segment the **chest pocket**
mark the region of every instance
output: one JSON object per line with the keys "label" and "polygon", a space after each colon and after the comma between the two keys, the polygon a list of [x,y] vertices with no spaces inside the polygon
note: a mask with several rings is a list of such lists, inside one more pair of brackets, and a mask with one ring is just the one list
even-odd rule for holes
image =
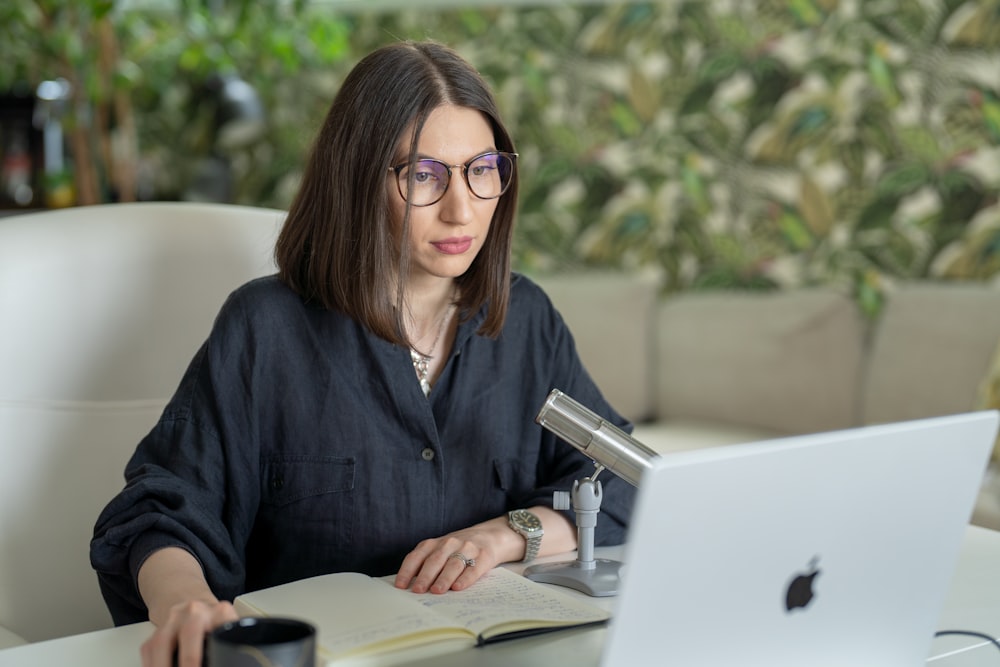
{"label": "chest pocket", "polygon": [[261,497],[264,504],[277,508],[308,499],[329,494],[350,494],[354,487],[355,479],[355,460],[351,458],[312,456],[294,456],[268,460],[263,464]]}
{"label": "chest pocket", "polygon": [[266,586],[340,569],[350,554],[355,524],[355,497],[356,461],[352,458],[320,456],[284,456],[264,460],[261,465],[261,499],[252,535],[247,547],[248,559],[248,582]]}

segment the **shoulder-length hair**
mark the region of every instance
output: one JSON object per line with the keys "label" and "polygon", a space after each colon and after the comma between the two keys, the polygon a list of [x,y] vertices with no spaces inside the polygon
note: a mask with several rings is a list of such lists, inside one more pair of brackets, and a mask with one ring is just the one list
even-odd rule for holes
{"label": "shoulder-length hair", "polygon": [[[362,59],[349,73],[331,106],[305,165],[303,180],[276,243],[275,255],[280,278],[307,301],[329,309],[339,309],[382,338],[396,344],[409,345],[402,320],[404,285],[410,262],[407,242],[411,207],[407,202],[400,238],[391,228],[387,175],[407,130],[414,130],[408,160],[415,159],[420,133],[429,114],[437,107],[448,104],[479,110],[491,125],[497,150],[515,152],[514,145],[501,120],[491,91],[479,73],[453,50],[433,42],[402,42],[380,48]],[[464,321],[472,317],[485,303],[488,312],[477,332],[495,338],[502,329],[509,303],[511,243],[518,188],[516,164],[511,185],[496,206],[486,241],[467,272],[458,278],[458,307]]]}

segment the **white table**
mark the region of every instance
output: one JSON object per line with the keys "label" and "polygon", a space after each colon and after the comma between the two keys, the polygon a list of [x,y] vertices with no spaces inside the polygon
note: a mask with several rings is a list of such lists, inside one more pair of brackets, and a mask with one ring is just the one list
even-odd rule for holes
{"label": "white table", "polygon": [[[1000,532],[970,526],[963,541],[959,563],[942,612],[939,629],[966,629],[984,632],[1000,639]],[[941,637],[934,640],[931,659],[927,662],[934,667],[987,667],[1000,665],[1000,650],[986,641],[961,637]]]}
{"label": "white table", "polygon": [[[970,526],[964,539],[958,568],[942,613],[940,629],[975,630],[1000,638],[1000,533]],[[139,647],[152,631],[151,623],[131,625],[0,650],[0,667],[68,666],[79,667],[133,667],[139,664]],[[604,637],[604,629],[571,630],[491,645],[480,649],[442,656],[426,661],[427,665],[464,667],[471,664],[481,667],[556,667],[560,665],[579,667],[597,667]],[[932,667],[1000,667],[1000,650],[985,640],[963,637],[942,637],[934,640],[928,665]],[[618,549],[598,549],[598,556],[614,558]],[[612,599],[586,598],[610,609]],[[567,555],[540,560],[567,560]]]}

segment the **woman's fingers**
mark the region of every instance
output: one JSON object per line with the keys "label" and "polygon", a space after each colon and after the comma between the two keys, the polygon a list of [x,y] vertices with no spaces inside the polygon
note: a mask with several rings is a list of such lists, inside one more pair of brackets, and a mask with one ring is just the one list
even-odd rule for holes
{"label": "woman's fingers", "polygon": [[431,592],[442,593],[451,589],[459,590],[472,584],[484,573],[496,564],[486,556],[489,550],[471,540],[462,540],[455,536],[447,536],[440,538],[423,541],[405,558],[395,581],[395,585],[400,588],[410,588],[417,593]]}
{"label": "woman's fingers", "polygon": [[200,601],[190,601],[173,607],[166,623],[156,629],[153,635],[141,646],[142,667],[173,667],[175,654],[177,667],[201,667],[204,649],[204,637],[214,628],[228,621],[237,619],[238,615],[230,602],[207,603]]}

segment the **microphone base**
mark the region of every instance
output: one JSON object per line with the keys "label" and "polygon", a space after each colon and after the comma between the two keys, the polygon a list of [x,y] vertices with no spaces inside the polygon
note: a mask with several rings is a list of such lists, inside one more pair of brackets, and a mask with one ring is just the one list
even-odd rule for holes
{"label": "microphone base", "polygon": [[618,561],[603,559],[597,559],[590,561],[570,561],[538,564],[527,567],[524,571],[524,576],[531,580],[571,588],[593,597],[607,597],[617,595],[621,582],[621,575],[624,564]]}

